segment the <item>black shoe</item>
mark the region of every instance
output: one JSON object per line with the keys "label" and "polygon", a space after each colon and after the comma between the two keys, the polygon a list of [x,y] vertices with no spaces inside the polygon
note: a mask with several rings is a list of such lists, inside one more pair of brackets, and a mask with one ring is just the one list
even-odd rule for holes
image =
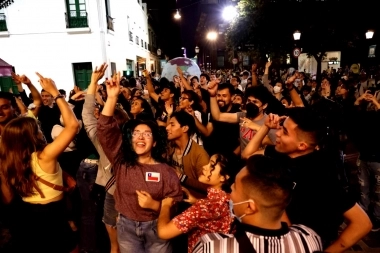
{"label": "black shoe", "polygon": [[372,225],[373,225],[371,230],[372,232],[376,232],[380,231],[380,221],[378,220],[374,221],[373,220]]}

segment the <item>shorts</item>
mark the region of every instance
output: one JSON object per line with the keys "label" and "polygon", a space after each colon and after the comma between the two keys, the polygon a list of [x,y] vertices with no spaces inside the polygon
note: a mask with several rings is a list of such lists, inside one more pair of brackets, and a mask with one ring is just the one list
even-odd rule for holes
{"label": "shorts", "polygon": [[107,192],[105,197],[104,206],[103,223],[114,228],[116,228],[116,223],[118,215],[118,213],[115,208],[115,201],[114,196],[110,194]]}

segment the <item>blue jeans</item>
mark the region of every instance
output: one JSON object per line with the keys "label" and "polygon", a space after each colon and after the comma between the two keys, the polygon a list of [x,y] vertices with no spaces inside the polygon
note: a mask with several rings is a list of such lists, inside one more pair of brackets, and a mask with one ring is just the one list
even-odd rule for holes
{"label": "blue jeans", "polygon": [[169,240],[163,240],[158,238],[157,233],[157,220],[150,221],[144,222],[139,222],[131,220],[120,214],[117,223],[117,228],[118,240],[120,249],[120,253],[171,253],[172,251],[171,245]]}
{"label": "blue jeans", "polygon": [[105,196],[104,207],[103,219],[102,219],[105,224],[111,226],[111,227],[116,228],[116,222],[118,215],[118,213],[115,208],[115,201],[114,196],[107,192]]}
{"label": "blue jeans", "polygon": [[86,250],[96,250],[97,246],[96,225],[96,221],[97,207],[95,199],[91,196],[96,177],[97,176],[98,164],[94,163],[87,163],[83,160],[80,164],[76,177],[78,186],[82,201],[81,229],[81,249]]}
{"label": "blue jeans", "polygon": [[358,179],[359,177],[360,191],[361,193],[359,205],[368,213],[370,213],[370,209],[369,209],[371,202],[373,203],[372,216],[375,220],[380,221],[380,163],[376,162],[366,162],[359,159],[360,165],[359,163]]}

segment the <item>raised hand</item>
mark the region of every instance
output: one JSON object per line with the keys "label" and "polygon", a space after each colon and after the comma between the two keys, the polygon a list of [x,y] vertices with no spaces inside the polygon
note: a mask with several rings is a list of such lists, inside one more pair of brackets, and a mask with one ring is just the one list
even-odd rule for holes
{"label": "raised hand", "polygon": [[257,131],[259,130],[261,126],[249,119],[245,117],[242,117],[241,119],[242,121],[241,126],[244,127]]}
{"label": "raised hand", "polygon": [[98,68],[99,67],[95,67],[95,69],[92,73],[91,80],[91,82],[97,84],[99,80],[103,77],[108,66],[106,63],[104,63]]}
{"label": "raised hand", "polygon": [[208,91],[211,97],[215,97],[217,93],[218,85],[218,81],[216,80],[212,80],[214,81],[209,82],[208,87]]}
{"label": "raised hand", "polygon": [[21,82],[21,77],[17,74],[16,74],[13,72],[11,72],[12,79],[16,84],[17,85],[21,85],[22,81]]}
{"label": "raised hand", "polygon": [[56,86],[54,81],[52,79],[43,77],[42,75],[37,72],[36,71],[37,76],[41,79],[39,81],[42,88],[54,97],[60,94]]}
{"label": "raised hand", "polygon": [[107,94],[109,98],[117,98],[120,93],[120,72],[117,72],[113,77],[107,80],[106,83]]}
{"label": "raised hand", "polygon": [[152,78],[151,77],[149,71],[145,69],[145,70],[142,71],[143,76],[148,79]]}
{"label": "raised hand", "polygon": [[31,83],[30,79],[26,76],[24,75],[23,74],[20,78],[21,82],[27,85],[30,85]]}
{"label": "raised hand", "polygon": [[286,116],[279,116],[275,114],[269,114],[267,118],[265,120],[265,126],[266,126],[270,129],[280,129],[281,125],[281,123],[288,117]]}
{"label": "raised hand", "polygon": [[179,76],[183,76],[183,72],[181,68],[178,66],[177,67],[177,71],[179,74]]}
{"label": "raised hand", "polygon": [[268,61],[265,66],[265,68],[269,68],[271,66],[272,62],[273,61]]}

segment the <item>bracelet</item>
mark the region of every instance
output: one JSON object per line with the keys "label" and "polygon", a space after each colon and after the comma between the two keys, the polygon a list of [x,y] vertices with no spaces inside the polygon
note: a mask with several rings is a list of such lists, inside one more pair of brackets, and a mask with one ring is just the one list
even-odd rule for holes
{"label": "bracelet", "polygon": [[64,98],[65,96],[61,94],[59,94],[53,98],[54,100],[55,101],[60,98]]}

